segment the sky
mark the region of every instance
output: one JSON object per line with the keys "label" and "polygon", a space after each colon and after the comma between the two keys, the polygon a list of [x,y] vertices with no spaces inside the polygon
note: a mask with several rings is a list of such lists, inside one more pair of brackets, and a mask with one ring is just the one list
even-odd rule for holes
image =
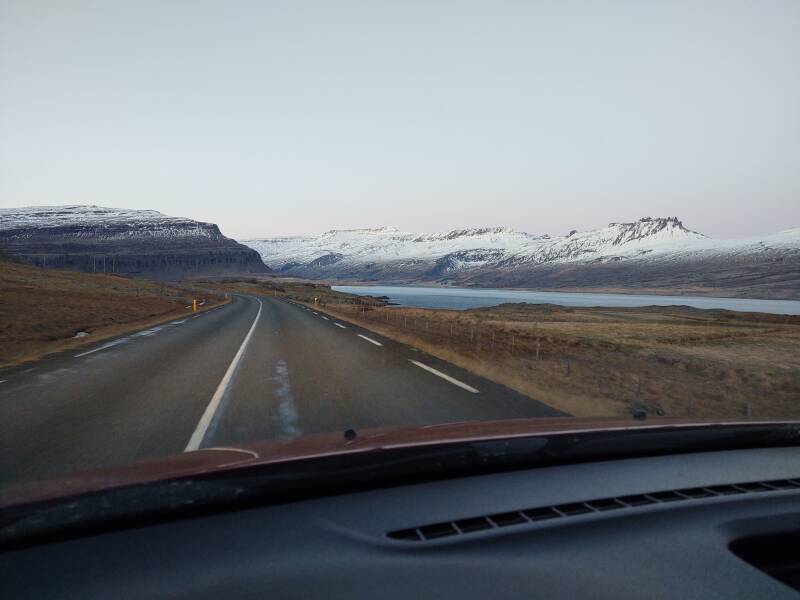
{"label": "sky", "polygon": [[0,0],[0,206],[79,204],[151,209],[219,224],[224,233],[237,239],[387,225],[410,231],[429,232],[468,227],[506,226],[534,233],[562,234],[646,216],[679,216],[687,227],[720,238],[767,234],[800,225],[800,6],[796,0],[646,1],[337,1]]}

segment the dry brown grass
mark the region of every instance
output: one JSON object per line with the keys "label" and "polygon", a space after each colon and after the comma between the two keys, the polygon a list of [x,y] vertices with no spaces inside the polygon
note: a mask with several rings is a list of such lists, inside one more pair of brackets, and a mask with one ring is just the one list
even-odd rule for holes
{"label": "dry brown grass", "polygon": [[[187,313],[186,305],[191,303],[192,297],[209,297],[202,309],[210,308],[225,300],[223,296],[213,295],[186,287],[179,287],[141,280],[135,280],[112,275],[90,274],[34,267],[16,263],[0,258],[0,367],[11,366],[39,358],[50,353],[87,344],[166,321]],[[73,337],[81,330],[91,334],[81,338]]]}
{"label": "dry brown grass", "polygon": [[224,281],[216,280],[202,281],[204,288],[214,289],[224,292],[229,292],[268,296],[290,297],[299,301],[313,303],[314,299],[318,298],[327,303],[340,302],[352,302],[359,297],[353,295],[334,291],[327,285],[308,282],[299,282],[290,278],[268,277],[243,278]]}
{"label": "dry brown grass", "polygon": [[359,297],[332,291],[326,285],[275,280],[220,285],[221,289],[292,298],[311,305],[317,297],[316,308],[422,350],[576,416],[622,416],[642,407],[650,413],[676,417],[732,417],[747,416],[769,418],[800,417],[800,317],[692,309],[685,307],[610,308],[570,308],[552,305],[513,304],[465,311],[390,307],[379,299]]}
{"label": "dry brown grass", "polygon": [[800,417],[800,318],[674,308],[610,309],[518,305],[463,311],[327,304],[322,309],[430,353],[577,416],[625,415],[637,408],[668,416],[716,417]]}

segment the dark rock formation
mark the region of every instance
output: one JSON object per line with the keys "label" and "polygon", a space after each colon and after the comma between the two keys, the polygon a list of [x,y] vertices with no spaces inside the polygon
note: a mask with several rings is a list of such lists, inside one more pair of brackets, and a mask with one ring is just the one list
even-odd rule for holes
{"label": "dark rock formation", "polygon": [[197,222],[189,219],[170,217],[157,212],[114,209],[92,206],[64,206],[60,207],[32,207],[0,210],[0,249],[25,262],[41,266],[91,272],[102,272],[165,280],[175,280],[220,274],[269,273],[257,252],[223,235],[215,224]]}

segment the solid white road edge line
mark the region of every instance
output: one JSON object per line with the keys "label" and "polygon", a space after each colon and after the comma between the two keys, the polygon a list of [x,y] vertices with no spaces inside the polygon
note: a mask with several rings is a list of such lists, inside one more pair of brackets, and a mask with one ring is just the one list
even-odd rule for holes
{"label": "solid white road edge line", "polygon": [[82,357],[93,353],[113,347],[121,344],[127,341],[127,337],[126,337],[106,344],[97,348],[81,353],[74,355],[74,358]]}
{"label": "solid white road edge line", "polygon": [[472,387],[429,366],[415,360],[409,359],[411,363],[433,374],[438,376],[455,385],[472,393],[479,393],[479,390]]}
{"label": "solid white road edge line", "polygon": [[337,322],[335,322],[335,325],[343,329],[346,329],[347,327]]}
{"label": "solid white road edge line", "polygon": [[256,298],[259,303],[259,309],[255,318],[247,334],[219,384],[212,398],[194,431],[184,451],[187,452],[199,449],[207,430],[232,379],[234,373],[257,326],[263,305],[260,299]]}
{"label": "solid white road edge line", "polygon": [[146,331],[150,331],[154,333],[166,327],[183,324],[190,318],[197,318],[205,315],[230,305],[226,304],[208,310],[196,315],[190,317],[188,316],[181,319],[167,322],[154,328],[133,333],[123,338],[118,339],[99,347],[85,352],[74,355],[73,358],[78,358],[125,343],[131,338],[140,337],[148,337],[143,335]]}
{"label": "solid white road edge line", "polygon": [[378,346],[382,346],[382,343],[379,342],[361,334],[357,334],[358,336],[359,337],[373,344]]}

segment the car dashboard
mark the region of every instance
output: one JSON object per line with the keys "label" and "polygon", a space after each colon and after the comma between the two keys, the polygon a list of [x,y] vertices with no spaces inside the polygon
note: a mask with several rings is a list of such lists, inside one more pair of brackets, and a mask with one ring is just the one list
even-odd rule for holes
{"label": "car dashboard", "polygon": [[0,555],[2,597],[154,598],[576,598],[796,598],[800,584],[800,448],[785,447],[665,455],[526,469],[350,493],[131,528],[6,551]]}

